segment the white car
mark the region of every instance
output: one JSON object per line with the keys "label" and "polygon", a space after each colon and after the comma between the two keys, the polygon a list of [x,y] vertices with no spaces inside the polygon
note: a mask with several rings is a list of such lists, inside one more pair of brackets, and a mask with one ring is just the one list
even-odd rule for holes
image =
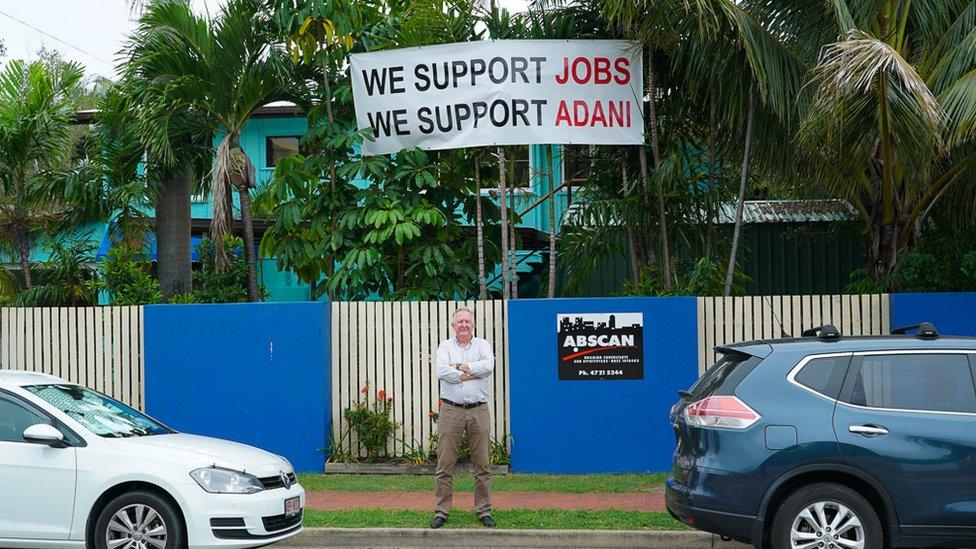
{"label": "white car", "polygon": [[300,533],[306,494],[296,480],[293,466],[284,458],[246,445],[205,437],[178,433],[138,411],[94,391],[50,375],[19,371],[0,370],[0,547],[84,547],[122,549],[237,548],[264,546]]}

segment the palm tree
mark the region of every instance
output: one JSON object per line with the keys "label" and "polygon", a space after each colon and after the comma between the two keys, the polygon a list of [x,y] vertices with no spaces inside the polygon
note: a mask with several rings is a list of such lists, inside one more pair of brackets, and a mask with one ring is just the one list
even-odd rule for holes
{"label": "palm tree", "polygon": [[480,300],[487,300],[487,283],[485,269],[484,228],[483,224],[484,220],[482,204],[481,187],[481,179],[480,175],[481,169],[481,157],[478,151],[474,156],[474,174],[475,188],[476,210],[476,231],[478,262],[479,296]]}
{"label": "palm tree", "polygon": [[83,72],[81,65],[66,62],[52,69],[37,61],[27,64],[19,60],[12,60],[0,74],[0,239],[13,249],[19,258],[25,288],[29,289],[33,285],[29,255],[39,229],[60,217],[57,204],[51,202],[46,183],[53,177],[53,172],[63,168],[69,153],[69,116],[73,114]]}
{"label": "palm tree", "polygon": [[943,2],[911,2],[907,0],[886,0],[867,3],[840,1],[825,3],[789,2],[772,11],[758,1],[770,24],[806,47],[801,50],[815,66],[810,85],[816,92],[799,131],[800,142],[810,156],[813,177],[827,189],[850,201],[859,213],[869,241],[866,270],[875,279],[884,282],[891,276],[899,261],[914,246],[927,217],[976,167],[976,84],[976,60],[972,55],[976,26],[976,3],[972,0],[950,0]]}
{"label": "palm tree", "polygon": [[49,259],[40,265],[39,283],[17,294],[11,301],[15,306],[47,306],[64,307],[91,306],[97,304],[97,293],[96,272],[93,255],[95,245],[86,241],[53,241],[51,245],[52,253]]}
{"label": "palm tree", "polygon": [[[252,178],[232,174],[234,150],[242,128],[256,109],[282,96],[286,71],[284,57],[273,45],[274,41],[259,0],[230,0],[214,19],[196,15],[187,5],[179,2],[157,2],[146,6],[138,28],[131,39],[126,70],[134,82],[143,110],[144,140],[151,152],[171,167],[177,164],[173,135],[186,130],[179,127],[180,122],[192,124],[192,136],[200,139],[221,133],[222,138],[213,157],[211,187],[213,202],[211,237],[215,242],[222,242],[232,223],[232,199],[229,191],[233,183],[240,197],[248,266],[248,298],[257,301],[254,239],[250,208],[250,192],[254,183]],[[160,201],[161,206],[183,209],[188,204],[187,165],[173,179],[173,189],[164,188]],[[229,266],[227,251],[218,246],[216,263],[218,270]]]}

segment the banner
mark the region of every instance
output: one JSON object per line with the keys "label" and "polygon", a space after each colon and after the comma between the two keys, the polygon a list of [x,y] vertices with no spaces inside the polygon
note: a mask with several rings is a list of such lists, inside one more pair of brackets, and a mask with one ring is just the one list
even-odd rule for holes
{"label": "banner", "polygon": [[557,314],[558,379],[566,380],[644,379],[643,312],[629,313],[595,313]]}
{"label": "banner", "polygon": [[534,144],[643,144],[643,70],[641,49],[630,42],[607,40],[508,40],[427,46],[351,55],[351,77],[358,128],[371,128],[375,141],[364,141],[363,154],[386,154],[413,147],[430,150],[492,145]]}

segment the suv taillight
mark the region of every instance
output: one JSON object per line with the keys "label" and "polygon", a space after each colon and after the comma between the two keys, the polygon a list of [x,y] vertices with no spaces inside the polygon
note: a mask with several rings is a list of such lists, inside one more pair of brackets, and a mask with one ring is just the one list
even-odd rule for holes
{"label": "suv taillight", "polygon": [[736,397],[732,396],[712,396],[693,403],[686,407],[684,411],[685,419],[688,425],[697,427],[714,428],[743,429],[748,428],[759,420],[761,416]]}

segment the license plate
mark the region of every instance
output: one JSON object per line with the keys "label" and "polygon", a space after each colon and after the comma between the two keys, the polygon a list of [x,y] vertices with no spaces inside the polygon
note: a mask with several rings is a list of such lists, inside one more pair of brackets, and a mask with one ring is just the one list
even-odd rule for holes
{"label": "license plate", "polygon": [[294,497],[288,499],[284,501],[284,511],[286,516],[293,516],[297,514],[301,511],[300,497]]}

